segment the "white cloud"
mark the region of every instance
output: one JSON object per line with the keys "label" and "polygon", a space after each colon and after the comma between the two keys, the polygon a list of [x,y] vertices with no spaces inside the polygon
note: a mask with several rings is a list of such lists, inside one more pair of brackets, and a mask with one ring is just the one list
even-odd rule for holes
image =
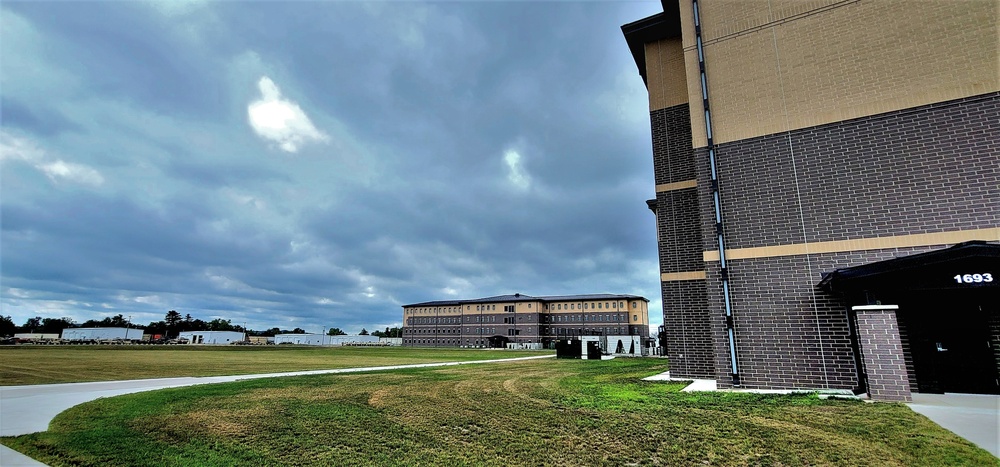
{"label": "white cloud", "polygon": [[6,132],[0,132],[0,161],[22,161],[30,164],[49,178],[52,182],[68,181],[83,184],[98,186],[104,184],[104,178],[99,171],[88,166],[64,161],[59,159],[52,161],[46,161],[47,157],[44,151],[27,138],[19,137]]}
{"label": "white cloud", "polygon": [[26,138],[22,138],[4,131],[0,133],[0,161],[11,161],[16,160],[32,162],[41,159],[43,155],[43,151],[32,142]]}
{"label": "white cloud", "polygon": [[83,165],[65,162],[61,160],[57,160],[54,162],[35,166],[46,175],[51,180],[55,182],[62,180],[66,180],[78,183],[96,186],[103,184],[104,180],[103,176],[96,170],[87,166]]}
{"label": "white cloud", "polygon": [[514,186],[520,190],[527,190],[530,186],[531,178],[521,164],[521,156],[516,150],[507,150],[504,155],[504,161],[509,168],[508,179]]}
{"label": "white cloud", "polygon": [[250,125],[259,136],[278,144],[283,151],[294,153],[304,144],[311,141],[327,142],[329,137],[318,130],[297,103],[282,98],[281,92],[277,85],[269,78],[265,76],[258,81],[258,87],[261,93],[261,98],[250,103],[248,107],[248,117]]}

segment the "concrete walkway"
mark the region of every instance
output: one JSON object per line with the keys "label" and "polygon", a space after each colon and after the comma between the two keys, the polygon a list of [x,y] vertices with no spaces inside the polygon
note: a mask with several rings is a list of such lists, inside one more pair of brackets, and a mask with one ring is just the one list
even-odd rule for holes
{"label": "concrete walkway", "polygon": [[[417,368],[441,367],[474,364],[506,362],[547,358],[554,358],[554,354],[539,356],[458,362],[432,363],[359,368],[350,368],[261,374],[205,377],[187,377],[116,381],[17,386],[0,386],[0,436],[15,436],[44,431],[55,416],[71,407],[100,398],[153,390],[265,378],[310,375],[370,372]],[[0,445],[0,466],[43,465]]]}
{"label": "concrete walkway", "polygon": [[[907,404],[913,411],[925,416],[938,425],[969,441],[996,456],[1000,458],[1000,395],[962,394],[953,393],[943,394],[930,394],[912,393],[912,402]],[[672,378],[668,372],[644,378],[648,381],[683,382],[690,383],[681,391],[686,392],[711,392],[719,390],[715,380],[682,378]],[[735,392],[754,392],[758,393],[787,394],[804,391],[778,390],[727,390]],[[849,395],[851,391],[841,391],[842,395]]]}
{"label": "concrete walkway", "polygon": [[962,394],[953,393],[941,394],[929,394],[913,393],[912,397],[913,401],[908,404],[912,410],[925,416],[944,428],[988,451],[995,456],[1000,457],[1000,395]]}

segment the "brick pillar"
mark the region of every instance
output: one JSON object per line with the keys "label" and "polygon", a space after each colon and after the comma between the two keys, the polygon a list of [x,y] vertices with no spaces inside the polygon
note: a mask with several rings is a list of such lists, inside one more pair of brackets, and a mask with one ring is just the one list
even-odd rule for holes
{"label": "brick pillar", "polygon": [[870,397],[874,400],[899,401],[909,402],[912,398],[896,316],[897,305],[867,305],[853,307],[857,318],[857,331],[864,370],[867,376],[867,386]]}

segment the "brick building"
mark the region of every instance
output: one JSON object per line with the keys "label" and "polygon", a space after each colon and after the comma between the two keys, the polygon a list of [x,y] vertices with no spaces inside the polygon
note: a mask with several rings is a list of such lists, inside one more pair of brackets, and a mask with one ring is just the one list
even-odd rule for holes
{"label": "brick building", "polygon": [[584,336],[640,336],[644,339],[649,337],[648,300],[640,296],[630,295],[602,294],[535,297],[521,294],[515,294],[477,299],[422,302],[403,306],[403,346],[461,347],[484,347],[503,348],[509,344],[536,344],[543,348],[550,348],[556,340]]}
{"label": "brick building", "polygon": [[656,215],[666,347],[673,376],[712,378],[722,387],[854,389],[882,399],[909,400],[911,391],[1000,393],[1000,125],[1000,58],[998,54],[998,1],[858,0],[765,1],[663,0],[664,12],[621,27],[648,91],[656,198],[647,202]]}

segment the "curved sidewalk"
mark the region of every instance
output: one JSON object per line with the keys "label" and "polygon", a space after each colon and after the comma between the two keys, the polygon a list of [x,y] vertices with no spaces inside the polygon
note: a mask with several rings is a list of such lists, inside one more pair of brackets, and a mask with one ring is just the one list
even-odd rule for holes
{"label": "curved sidewalk", "polygon": [[[553,358],[554,354],[539,356],[470,361],[398,365],[375,367],[352,368],[208,377],[186,377],[117,381],[73,383],[20,386],[0,386],[0,436],[15,436],[44,431],[55,416],[74,406],[100,398],[161,389],[265,378],[294,376],[384,371],[403,369],[453,366],[471,364],[493,363],[548,358]],[[12,456],[17,452],[0,445],[0,465],[32,465],[20,462]]]}

